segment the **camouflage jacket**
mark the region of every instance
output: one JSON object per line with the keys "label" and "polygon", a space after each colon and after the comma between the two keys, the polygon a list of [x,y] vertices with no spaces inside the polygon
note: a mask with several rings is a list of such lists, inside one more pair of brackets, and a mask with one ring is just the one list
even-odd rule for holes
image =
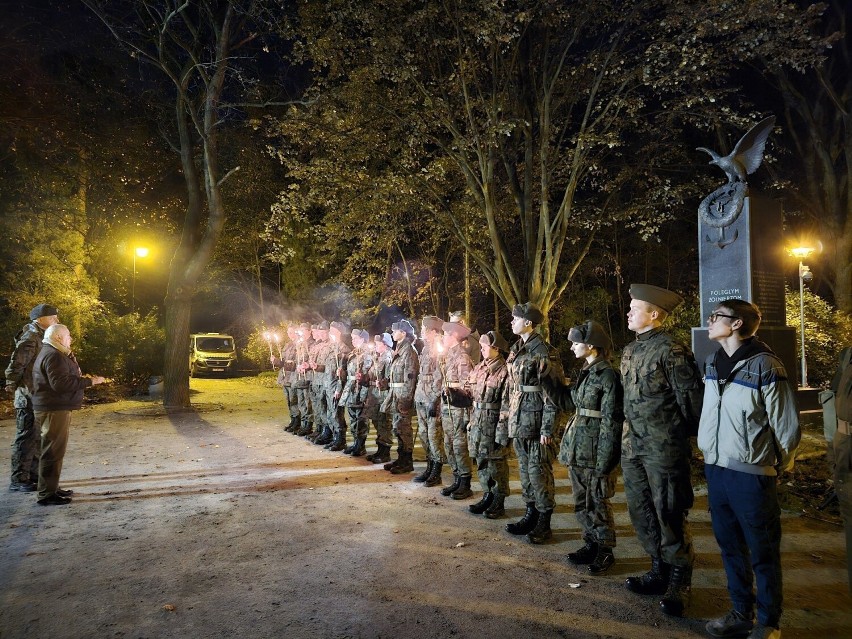
{"label": "camouflage jacket", "polygon": [[296,388],[308,388],[313,375],[312,371],[309,369],[303,372],[299,370],[301,366],[309,361],[309,353],[314,341],[310,338],[296,342],[296,371],[293,378],[292,386]]}
{"label": "camouflage jacket", "polygon": [[471,372],[465,387],[473,399],[472,415],[470,421],[470,449],[472,454],[478,458],[486,458],[495,450],[495,444],[506,447],[509,442],[507,422],[500,420],[500,410],[508,376],[507,364],[501,354],[494,359],[481,361]]}
{"label": "camouflage jacket", "polygon": [[538,333],[532,333],[525,343],[521,338],[512,346],[507,361],[508,378],[504,391],[500,419],[507,423],[509,437],[537,439],[543,436],[552,437],[558,411],[557,407],[544,391],[542,384],[542,371],[546,371],[546,375],[564,385],[561,362],[555,349],[541,338]]}
{"label": "camouflage jacket", "polygon": [[296,342],[289,342],[282,351],[280,359],[276,358],[277,363],[280,367],[280,371],[278,377],[278,385],[285,387],[290,387],[297,376],[296,370],[297,346]]}
{"label": "camouflage jacket", "polygon": [[437,350],[434,344],[425,344],[419,355],[419,373],[415,395],[415,401],[437,408],[443,387],[444,379],[442,368],[441,354]]}
{"label": "camouflage jacket", "polygon": [[419,370],[419,356],[410,339],[403,339],[394,349],[388,369],[389,392],[381,407],[382,412],[389,412],[392,406],[394,411],[408,412],[413,405],[414,396]]}
{"label": "camouflage jacket", "polygon": [[23,392],[31,393],[33,386],[33,366],[37,356],[41,350],[44,331],[35,320],[24,326],[20,332],[15,336],[15,346],[8,365],[5,371],[6,385],[15,388],[21,387]]}
{"label": "camouflage jacket", "polygon": [[[321,364],[323,369],[321,376],[325,389],[330,392],[337,393],[341,393],[346,380],[346,371],[348,356],[352,349],[344,343],[330,340],[327,343],[329,348],[325,353],[325,359],[321,361],[318,360],[318,364]],[[319,373],[320,366],[316,369]]]}
{"label": "camouflage jacket", "polygon": [[675,342],[660,327],[639,335],[623,350],[621,365],[622,381],[624,388],[624,411],[627,425],[622,442],[623,455],[627,457],[641,456],[655,458],[670,463],[691,455],[689,436],[696,434],[703,400],[703,384],[701,374],[689,349]]}
{"label": "camouflage jacket", "polygon": [[382,354],[378,354],[376,351],[371,351],[371,356],[373,360],[373,364],[369,372],[369,393],[366,400],[366,404],[367,408],[377,410],[382,404],[389,394],[389,368],[393,352],[389,350]]}
{"label": "camouflage jacket", "polygon": [[326,364],[333,345],[330,340],[326,340],[322,341],[316,340],[311,345],[308,352],[308,361],[313,371],[308,373],[308,377],[313,387],[320,388],[324,388],[326,371]]}
{"label": "camouflage jacket", "polygon": [[607,360],[599,359],[581,370],[575,382],[569,387],[564,386],[554,394],[554,399],[561,410],[574,413],[560,445],[559,460],[565,465],[591,469],[600,474],[607,474],[615,470],[619,462],[621,451],[621,439],[623,424],[623,390],[619,374]]}
{"label": "camouflage jacket", "polygon": [[446,352],[443,359],[444,379],[444,384],[449,387],[458,388],[463,388],[467,381],[473,366],[470,357],[462,344],[458,344]]}
{"label": "camouflage jacket", "polygon": [[365,405],[370,390],[371,370],[373,366],[373,353],[368,350],[359,348],[351,351],[348,355],[346,367],[346,380],[340,400],[341,405],[352,407],[360,407]]}

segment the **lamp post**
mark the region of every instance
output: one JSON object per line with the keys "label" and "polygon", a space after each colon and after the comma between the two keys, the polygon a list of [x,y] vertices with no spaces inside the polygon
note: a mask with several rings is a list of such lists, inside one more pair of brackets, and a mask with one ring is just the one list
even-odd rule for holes
{"label": "lamp post", "polygon": [[801,356],[801,385],[804,389],[809,387],[807,373],[807,367],[805,345],[804,293],[804,282],[811,280],[813,276],[808,266],[803,264],[803,260],[812,254],[816,249],[802,246],[790,249],[790,253],[799,260],[798,268],[800,295],[800,334]]}
{"label": "lamp post", "polygon": [[132,281],[131,304],[131,314],[135,312],[135,291],[136,269],[136,257],[143,258],[148,257],[149,251],[148,247],[135,247],[133,253],[133,268]]}

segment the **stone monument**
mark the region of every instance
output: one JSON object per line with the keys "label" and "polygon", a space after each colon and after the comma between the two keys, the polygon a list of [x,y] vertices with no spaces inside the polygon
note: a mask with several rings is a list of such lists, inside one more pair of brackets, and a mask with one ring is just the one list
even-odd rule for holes
{"label": "stone monument", "polygon": [[757,334],[759,339],[767,343],[781,359],[794,386],[797,370],[795,329],[786,325],[784,277],[785,251],[783,237],[783,218],[780,204],[776,201],[750,194],[745,178],[756,170],[762,161],[766,140],[775,121],[773,116],[755,125],[737,144],[730,155],[723,157],[706,148],[698,147],[711,155],[711,163],[720,166],[728,175],[728,182],[705,198],[700,204],[698,229],[700,310],[703,326],[692,328],[692,347],[698,363],[702,365],[707,355],[718,349],[718,345],[707,338],[706,319],[718,303],[729,298],[740,298],[754,303],[761,309],[762,322]]}

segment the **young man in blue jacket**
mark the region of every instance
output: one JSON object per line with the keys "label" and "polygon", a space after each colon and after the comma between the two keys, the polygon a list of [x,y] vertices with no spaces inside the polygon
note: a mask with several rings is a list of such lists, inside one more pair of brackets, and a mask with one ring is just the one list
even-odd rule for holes
{"label": "young man in blue jacket", "polygon": [[[795,451],[801,439],[795,396],[782,363],[766,344],[754,337],[761,320],[760,310],[754,305],[738,298],[721,301],[708,319],[709,337],[722,347],[707,358],[705,366],[705,390],[697,443],[703,453],[713,531],[721,552],[733,609],[724,616],[710,621],[706,626],[707,633],[715,637],[780,638],[779,624],[782,608],[782,582],[780,552],[781,526],[777,490],[778,474],[792,469]],[[756,603],[757,621],[753,616]]]}

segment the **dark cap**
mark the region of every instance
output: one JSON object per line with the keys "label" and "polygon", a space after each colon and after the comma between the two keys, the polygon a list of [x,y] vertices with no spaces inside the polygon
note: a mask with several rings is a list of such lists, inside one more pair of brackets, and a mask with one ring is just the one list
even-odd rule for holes
{"label": "dark cap", "polygon": [[531,302],[527,302],[523,304],[516,304],[512,310],[512,315],[532,322],[533,324],[538,325],[542,323],[544,319],[544,315],[536,305]]}
{"label": "dark cap", "polygon": [[471,331],[467,326],[456,322],[443,322],[442,327],[442,331],[446,334],[450,334],[455,336],[457,340],[461,341],[467,338]]}
{"label": "dark cap", "polygon": [[587,320],[584,324],[577,326],[571,328],[568,334],[568,338],[571,342],[586,344],[601,348],[611,349],[611,340],[602,325],[592,320]]}
{"label": "dark cap", "polygon": [[392,331],[397,331],[397,330],[405,332],[409,336],[415,336],[415,330],[412,324],[406,319],[402,319],[398,321],[393,323],[391,327]]}
{"label": "dark cap", "polygon": [[489,346],[493,347],[502,352],[508,352],[509,348],[508,342],[505,339],[498,331],[490,331],[481,336],[479,340],[480,344],[486,344]]}
{"label": "dark cap", "polygon": [[29,316],[30,320],[35,320],[41,317],[58,315],[58,309],[52,305],[46,304],[39,304],[30,311]]}
{"label": "dark cap", "polygon": [[348,332],[347,326],[342,322],[338,321],[334,321],[330,324],[330,328],[335,330],[342,334],[344,334]]}
{"label": "dark cap", "polygon": [[378,334],[374,336],[374,341],[377,343],[381,342],[385,344],[389,348],[393,348],[394,343],[391,334],[384,332],[385,333]]}
{"label": "dark cap", "polygon": [[422,325],[425,329],[442,331],[443,322],[444,323],[442,319],[436,316],[429,315],[423,317],[422,321]]}
{"label": "dark cap", "polygon": [[369,342],[369,334],[366,330],[362,329],[354,328],[356,329],[352,329],[351,334],[352,337],[360,337],[365,342]]}
{"label": "dark cap", "polygon": [[323,320],[324,321],[321,321],[317,324],[312,326],[312,330],[324,331],[328,331],[329,329],[329,325],[327,321]]}
{"label": "dark cap", "polygon": [[637,284],[635,283],[630,286],[629,292],[632,298],[652,304],[670,313],[684,301],[682,297],[678,294],[663,288],[647,284]]}

